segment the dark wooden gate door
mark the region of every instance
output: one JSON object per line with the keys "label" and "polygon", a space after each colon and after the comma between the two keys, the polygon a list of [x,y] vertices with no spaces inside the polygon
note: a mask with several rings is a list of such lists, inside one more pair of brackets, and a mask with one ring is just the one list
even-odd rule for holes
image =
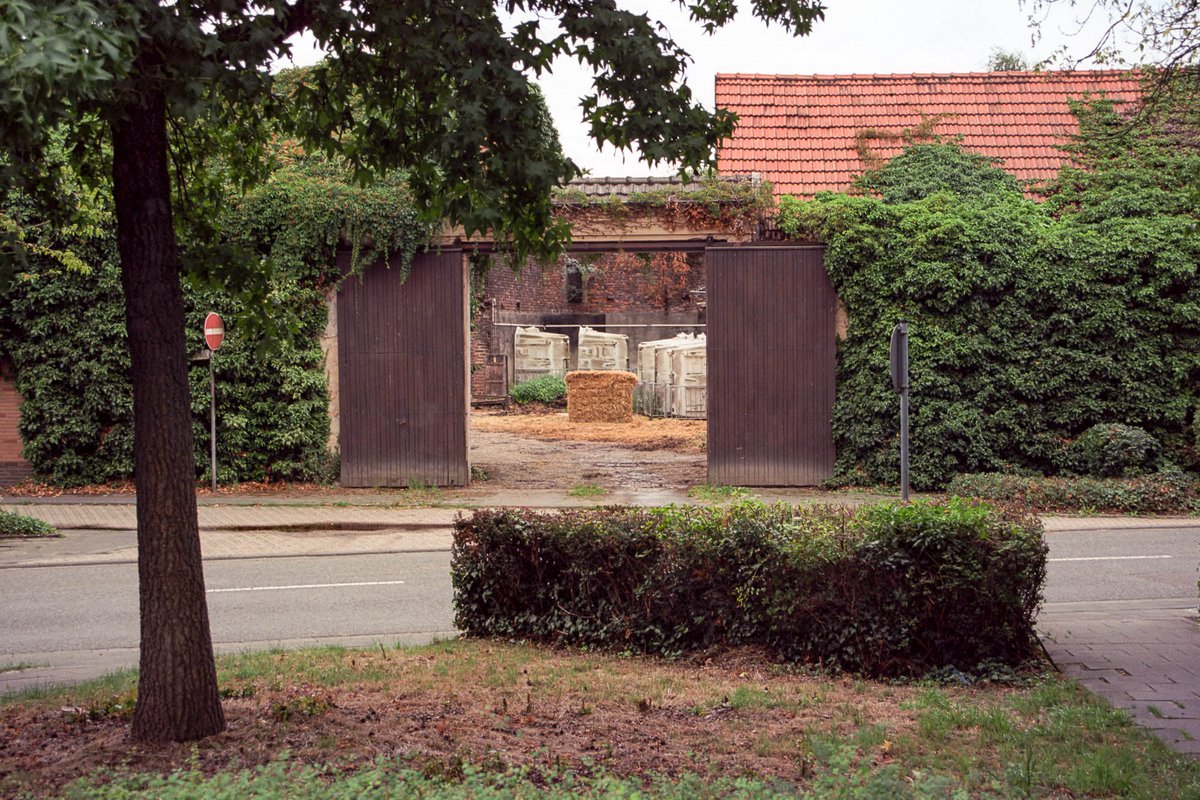
{"label": "dark wooden gate door", "polygon": [[823,266],[823,247],[754,246],[707,248],[708,481],[717,485],[778,486],[815,485],[833,474],[834,458],[831,423],[835,386],[836,297]]}
{"label": "dark wooden gate door", "polygon": [[468,446],[468,363],[467,274],[461,249],[418,254],[405,281],[399,269],[378,264],[368,268],[361,281],[353,276],[343,282],[337,301],[340,414],[341,481],[344,486],[466,485],[469,481]]}

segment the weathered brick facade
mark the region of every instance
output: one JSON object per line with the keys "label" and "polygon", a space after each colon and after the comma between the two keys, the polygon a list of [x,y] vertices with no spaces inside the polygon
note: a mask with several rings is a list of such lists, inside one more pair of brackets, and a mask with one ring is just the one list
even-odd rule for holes
{"label": "weathered brick facade", "polygon": [[610,254],[567,257],[546,268],[528,264],[519,274],[498,263],[487,275],[486,286],[473,327],[471,354],[472,362],[472,394],[478,398],[489,394],[483,366],[492,353],[512,356],[515,325],[567,325],[549,330],[569,335],[573,353],[577,343],[578,325],[588,325],[628,336],[631,363],[641,341],[670,337],[679,332],[704,332],[704,255],[697,253],[657,253],[650,255]]}
{"label": "weathered brick facade", "polygon": [[23,444],[18,431],[21,398],[14,385],[11,372],[4,364],[0,364],[0,488],[17,484],[30,473],[30,466],[20,457]]}

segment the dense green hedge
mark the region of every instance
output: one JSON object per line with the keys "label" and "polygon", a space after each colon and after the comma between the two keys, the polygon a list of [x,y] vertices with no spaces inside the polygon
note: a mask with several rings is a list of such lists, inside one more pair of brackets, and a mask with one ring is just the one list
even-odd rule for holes
{"label": "dense green hedge", "polygon": [[[354,260],[359,266],[391,253],[404,265],[429,234],[413,210],[402,181],[392,178],[367,190],[353,186],[342,171],[317,158],[282,168],[268,183],[232,203],[220,222],[224,252],[233,260],[221,273],[189,276],[184,286],[189,351],[203,348],[202,321],[208,310],[221,312],[228,335],[216,359],[218,419],[218,477],[224,482],[256,480],[327,480],[336,477],[337,454],[329,452],[328,390],[320,339],[327,322],[326,297],[335,280],[335,253],[344,241],[355,245]],[[37,225],[34,213],[17,203],[7,210],[33,234],[49,237],[43,244],[69,251],[79,267],[67,270],[61,260],[34,250],[25,269],[0,296],[0,356],[12,362],[23,401],[20,426],[25,455],[40,478],[65,486],[108,482],[132,475],[132,404],[121,285],[111,215],[97,211],[97,224],[87,230],[61,231]],[[190,371],[198,477],[207,477],[209,458],[209,390],[207,365],[197,363]]]}
{"label": "dense green hedge", "polygon": [[[1077,156],[1091,171],[1066,170],[1045,204],[1024,197],[1014,183],[985,159],[944,143],[913,146],[862,182],[883,196],[820,195],[812,201],[783,200],[778,224],[786,232],[826,242],[825,266],[850,319],[847,336],[839,346],[834,424],[838,477],[846,482],[895,483],[898,479],[898,403],[888,381],[888,340],[893,325],[902,318],[910,321],[912,484],[919,489],[937,489],[958,473],[1034,471],[1051,475],[1072,470],[1070,442],[1094,424],[1118,423],[1147,429],[1180,467],[1198,465],[1192,430],[1200,372],[1200,235],[1187,177],[1200,169],[1200,154],[1147,134],[1137,147],[1117,149],[1100,138],[1085,139]],[[1103,107],[1085,119],[1085,131],[1107,124]]]}
{"label": "dense green hedge", "polygon": [[482,510],[456,523],[452,561],[456,626],[470,634],[535,639],[666,654],[723,644],[759,644],[784,659],[833,667],[876,676],[920,675],[946,666],[969,670],[987,662],[1020,663],[1034,652],[1033,620],[1045,574],[1046,551],[1036,519],[1006,519],[990,508],[954,499],[941,504],[883,505],[854,512],[749,503],[720,508],[610,509],[541,514],[526,510]]}
{"label": "dense green hedge", "polygon": [[[119,270],[114,257],[92,265],[90,274],[65,272],[48,263],[16,279],[6,295],[5,329],[12,332],[5,348],[15,367],[17,386],[23,397],[20,431],[25,442],[24,454],[38,476],[62,486],[102,483],[132,475],[132,405]],[[327,389],[318,337],[327,319],[323,293],[283,274],[274,278],[279,306],[263,306],[263,312],[296,316],[302,324],[296,337],[262,350],[263,336],[239,334],[237,300],[213,291],[185,289],[190,350],[202,348],[201,322],[206,312],[219,309],[229,321],[227,340],[217,356],[218,448],[219,477],[223,480],[316,479],[328,471],[327,441],[329,432]],[[207,365],[197,364],[190,370],[198,471],[207,475],[209,387]]]}
{"label": "dense green hedge", "polygon": [[1034,477],[991,473],[958,475],[950,482],[946,490],[952,494],[1005,503],[1016,503],[1039,512],[1058,511],[1114,512],[1136,514],[1172,514],[1189,513],[1196,510],[1198,500],[1197,483],[1181,472],[1167,472],[1128,478]]}

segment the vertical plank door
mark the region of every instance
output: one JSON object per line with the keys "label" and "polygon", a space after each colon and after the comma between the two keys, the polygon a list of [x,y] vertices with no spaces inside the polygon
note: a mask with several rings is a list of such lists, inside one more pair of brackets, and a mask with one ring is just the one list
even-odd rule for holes
{"label": "vertical plank door", "polygon": [[350,487],[429,485],[467,485],[470,477],[468,458],[469,399],[467,274],[462,250],[441,250],[416,255],[406,278],[400,269],[380,263],[367,268],[362,277],[346,277],[338,293],[337,310],[339,368],[341,484]]}
{"label": "vertical plank door", "polygon": [[708,317],[707,325],[708,385],[708,480],[713,485],[814,486],[833,474],[834,454],[831,423],[835,389],[836,297],[823,266],[823,247],[752,246],[707,248],[706,252]]}

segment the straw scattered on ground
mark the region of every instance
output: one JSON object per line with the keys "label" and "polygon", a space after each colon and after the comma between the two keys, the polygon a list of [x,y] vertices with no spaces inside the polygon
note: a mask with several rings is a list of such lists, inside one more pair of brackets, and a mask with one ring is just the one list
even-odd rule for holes
{"label": "straw scattered on ground", "polygon": [[572,423],[565,411],[550,411],[542,413],[521,414],[490,410],[473,411],[471,422],[473,430],[504,433],[550,441],[580,441],[616,443],[638,450],[653,450],[662,449],[686,452],[704,452],[706,437],[706,420],[662,418],[650,418],[633,414],[632,421],[623,423]]}

